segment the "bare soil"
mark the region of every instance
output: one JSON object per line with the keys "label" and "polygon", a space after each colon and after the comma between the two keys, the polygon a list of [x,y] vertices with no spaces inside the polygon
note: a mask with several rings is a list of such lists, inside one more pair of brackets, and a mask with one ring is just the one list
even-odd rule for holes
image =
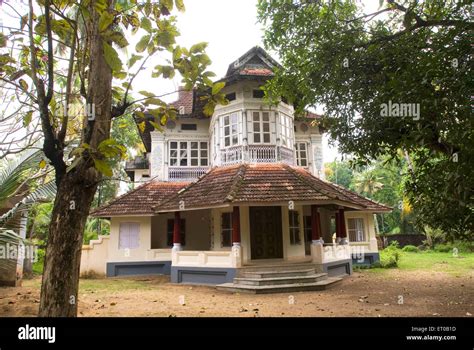
{"label": "bare soil", "polygon": [[[383,273],[374,273],[370,271],[357,272],[325,291],[288,293],[261,295],[231,293],[218,291],[213,287],[170,284],[166,276],[119,279],[104,279],[82,280],[79,296],[79,316],[154,316],[163,317],[176,316],[207,317],[211,316],[251,317],[320,316],[324,317],[341,316],[421,316],[461,316],[470,317],[474,312],[474,276],[469,274],[458,277],[441,272],[389,270]],[[36,316],[39,304],[40,278],[25,281],[23,287],[8,287],[0,288],[0,316]]]}

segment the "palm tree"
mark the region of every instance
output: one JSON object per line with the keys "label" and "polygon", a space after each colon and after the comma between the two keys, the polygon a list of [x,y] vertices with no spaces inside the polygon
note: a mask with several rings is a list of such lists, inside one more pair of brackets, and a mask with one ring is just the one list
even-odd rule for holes
{"label": "palm tree", "polygon": [[356,175],[355,181],[355,187],[357,192],[364,194],[370,197],[376,192],[383,187],[383,183],[380,182],[381,178],[376,176],[374,172],[370,171],[366,171]]}

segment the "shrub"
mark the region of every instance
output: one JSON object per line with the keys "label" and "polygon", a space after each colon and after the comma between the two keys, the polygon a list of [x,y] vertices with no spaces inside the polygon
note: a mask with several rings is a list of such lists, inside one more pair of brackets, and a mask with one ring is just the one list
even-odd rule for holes
{"label": "shrub", "polygon": [[413,245],[407,245],[401,249],[403,250],[401,251],[406,252],[412,252],[416,253],[419,252],[419,248]]}
{"label": "shrub", "polygon": [[381,251],[380,256],[380,267],[383,268],[394,268],[398,267],[398,263],[400,258],[400,254],[398,248],[389,247]]}
{"label": "shrub", "polygon": [[453,251],[453,247],[451,243],[446,243],[448,244],[437,244],[434,248],[435,251],[437,252],[441,252],[446,253],[451,252]]}
{"label": "shrub", "polygon": [[42,274],[43,272],[44,265],[45,249],[39,248],[37,250],[37,261],[33,263],[32,268],[32,270],[34,274]]}
{"label": "shrub", "polygon": [[399,249],[399,242],[395,240],[394,240],[392,241],[391,241],[389,245],[384,249],[388,250],[386,249],[391,250],[395,250]]}

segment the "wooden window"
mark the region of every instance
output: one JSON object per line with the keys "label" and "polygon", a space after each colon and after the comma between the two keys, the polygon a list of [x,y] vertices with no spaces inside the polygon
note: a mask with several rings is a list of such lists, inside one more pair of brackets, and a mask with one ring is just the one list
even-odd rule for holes
{"label": "wooden window", "polygon": [[279,116],[280,133],[280,137],[282,144],[282,146],[289,147],[291,143],[292,137],[292,120],[290,117],[280,113]]}
{"label": "wooden window", "polygon": [[308,146],[306,142],[300,142],[296,143],[296,151],[297,161],[297,165],[303,167],[307,167],[308,165]]}
{"label": "wooden window", "polygon": [[255,111],[252,113],[253,135],[253,143],[259,144],[260,143],[270,143],[270,137],[271,133],[270,128],[270,117],[269,112],[259,112]]}
{"label": "wooden window", "polygon": [[[174,223],[174,219],[168,219],[167,222],[167,245],[169,246],[173,246],[173,239]],[[185,230],[185,223],[186,223],[185,219],[180,219],[180,224],[181,244],[183,246],[185,246],[185,237],[186,239]]]}
{"label": "wooden window", "polygon": [[350,218],[346,221],[348,221],[348,230],[349,238],[350,242],[365,242],[366,240],[364,224],[364,219],[362,218]]}
{"label": "wooden window", "polygon": [[228,212],[229,213],[222,213],[221,218],[221,246],[224,247],[228,247],[232,246],[232,213]]}
{"label": "wooden window", "polygon": [[296,245],[301,243],[300,234],[299,218],[299,214],[298,211],[293,210],[289,210],[289,222],[290,240],[290,244],[292,245]]}
{"label": "wooden window", "polygon": [[222,134],[224,138],[224,147],[236,146],[239,142],[239,115],[236,113],[234,113],[223,117],[223,132]]}
{"label": "wooden window", "polygon": [[181,124],[181,130],[188,131],[196,131],[197,129],[197,124]]}
{"label": "wooden window", "polygon": [[259,89],[257,90],[258,89],[254,90],[253,91],[253,98],[257,98],[260,99],[264,97],[264,91]]}
{"label": "wooden window", "polygon": [[139,223],[127,222],[121,222],[119,228],[119,249],[134,249],[139,247],[139,237],[140,227]]}
{"label": "wooden window", "polygon": [[170,141],[169,146],[169,166],[208,166],[208,143],[201,141]]}

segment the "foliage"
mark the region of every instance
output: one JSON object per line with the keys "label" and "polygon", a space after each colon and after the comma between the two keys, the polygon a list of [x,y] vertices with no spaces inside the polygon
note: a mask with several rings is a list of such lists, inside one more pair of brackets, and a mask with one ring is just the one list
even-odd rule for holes
{"label": "foliage", "polygon": [[353,170],[350,166],[348,162],[341,162],[333,161],[325,164],[325,176],[327,180],[344,187],[348,189],[352,189],[353,174]]}
{"label": "foliage", "polygon": [[[322,122],[345,154],[352,154],[363,164],[384,155],[395,157],[401,148],[410,162],[403,184],[405,195],[414,212],[417,226],[430,225],[453,237],[472,239],[474,232],[474,206],[472,192],[474,185],[474,129],[470,99],[472,87],[472,51],[469,33],[474,27],[470,14],[471,1],[431,1],[399,0],[381,1],[381,9],[371,14],[364,13],[360,2],[353,0],[322,1],[258,0],[259,19],[265,26],[265,42],[267,47],[278,51],[283,66],[266,86],[267,96],[283,96],[295,103],[299,112],[310,106],[323,106],[325,116]],[[382,109],[392,102],[413,106],[420,113],[393,113],[393,117],[385,116]]]}
{"label": "foliage", "polygon": [[379,267],[386,268],[394,268],[398,267],[398,265],[400,258],[400,254],[399,249],[385,249],[380,252],[380,258]]}
{"label": "foliage", "polygon": [[416,253],[420,251],[419,248],[413,245],[407,245],[402,248],[403,253],[404,252],[411,252]]}

